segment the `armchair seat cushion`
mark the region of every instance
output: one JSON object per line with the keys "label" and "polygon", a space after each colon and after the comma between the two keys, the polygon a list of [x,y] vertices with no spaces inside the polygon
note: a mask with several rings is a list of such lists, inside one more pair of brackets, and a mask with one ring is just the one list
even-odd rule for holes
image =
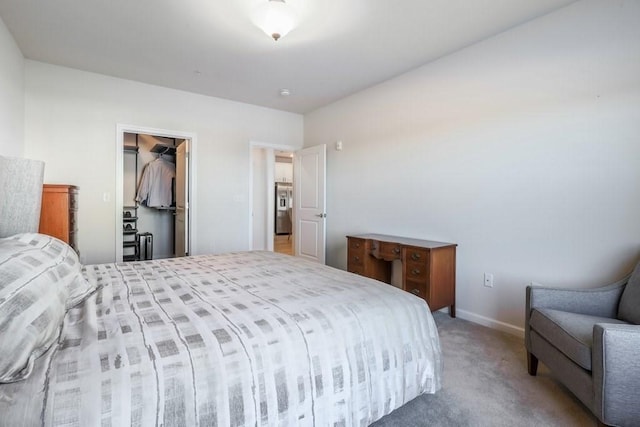
{"label": "armchair seat cushion", "polygon": [[593,328],[595,324],[600,323],[627,324],[627,322],[615,319],[541,308],[532,310],[530,321],[530,328],[535,331],[544,338],[566,356],[580,366],[588,371],[592,371],[592,358]]}

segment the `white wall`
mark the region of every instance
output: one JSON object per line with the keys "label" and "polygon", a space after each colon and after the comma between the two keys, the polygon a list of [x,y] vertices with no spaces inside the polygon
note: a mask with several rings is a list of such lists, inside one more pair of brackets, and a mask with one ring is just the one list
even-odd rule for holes
{"label": "white wall", "polygon": [[[45,181],[79,185],[79,246],[82,256],[87,263],[110,262],[115,258],[115,233],[120,231],[121,224],[116,224],[114,197],[115,193],[116,123],[197,134],[197,149],[195,161],[197,191],[195,195],[197,246],[191,250],[195,254],[247,249],[249,244],[248,190],[249,186],[249,140],[256,140],[301,146],[303,134],[302,116],[295,114],[134,82],[27,60],[25,64],[25,155],[46,161]],[[110,202],[103,201],[105,192],[110,196]]]}
{"label": "white wall", "polygon": [[[344,151],[328,150],[327,261],[331,266],[346,267],[346,233],[375,232],[458,243],[457,274],[458,315],[517,332],[524,319],[525,287],[531,280],[549,285],[589,287],[615,280],[629,270],[640,254],[640,1],[596,0],[581,2],[508,31],[377,86],[305,115],[305,146],[343,141]],[[495,274],[495,288],[483,288],[483,272]]]}
{"label": "white wall", "polygon": [[4,23],[0,17],[0,155],[15,157],[22,157],[24,152],[24,59],[22,54]]}

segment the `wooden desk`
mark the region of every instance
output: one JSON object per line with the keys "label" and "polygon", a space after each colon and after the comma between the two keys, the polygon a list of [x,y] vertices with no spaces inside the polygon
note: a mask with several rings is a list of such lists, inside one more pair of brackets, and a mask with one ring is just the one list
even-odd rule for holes
{"label": "wooden desk", "polygon": [[366,234],[360,235],[348,236],[348,258],[347,267],[348,271],[391,284],[391,266],[393,260],[400,260],[402,264],[402,289],[425,299],[432,311],[438,310],[448,306],[451,317],[455,317],[455,262],[456,244],[376,234]]}
{"label": "wooden desk", "polygon": [[44,184],[43,187],[39,233],[49,235],[57,238],[67,243],[78,253],[77,238],[77,207],[78,187],[70,185],[64,185]]}

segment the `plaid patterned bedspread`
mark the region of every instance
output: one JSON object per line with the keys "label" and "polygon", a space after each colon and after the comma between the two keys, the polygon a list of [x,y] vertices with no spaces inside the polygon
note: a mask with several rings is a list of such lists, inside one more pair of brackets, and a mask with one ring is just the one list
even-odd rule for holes
{"label": "plaid patterned bedspread", "polygon": [[437,330],[426,302],[389,285],[293,257],[267,252],[247,252],[117,264],[87,266],[84,274],[101,284],[97,292],[67,313],[60,342],[39,359],[31,377],[18,383],[0,385],[0,425],[7,426],[272,426],[366,426],[422,393],[434,393],[440,388],[442,368]]}

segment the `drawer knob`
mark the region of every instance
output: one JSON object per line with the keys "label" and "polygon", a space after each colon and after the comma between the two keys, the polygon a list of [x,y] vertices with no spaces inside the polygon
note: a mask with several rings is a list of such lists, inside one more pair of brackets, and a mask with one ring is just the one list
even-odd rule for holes
{"label": "drawer knob", "polygon": [[418,289],[412,289],[411,292],[412,293],[415,295],[419,295],[420,294],[420,290]]}
{"label": "drawer knob", "polygon": [[400,249],[399,247],[395,247],[393,250],[393,253],[398,254],[400,253]]}
{"label": "drawer knob", "polygon": [[355,247],[358,248],[360,247],[360,243],[355,243]]}
{"label": "drawer knob", "polygon": [[354,259],[356,261],[360,261],[360,257],[359,256],[355,256]]}
{"label": "drawer knob", "polygon": [[419,260],[421,257],[420,253],[414,252],[411,255],[411,259],[415,261]]}
{"label": "drawer knob", "polygon": [[421,270],[420,270],[416,268],[417,269],[414,269],[410,272],[414,275],[419,275],[421,272]]}

